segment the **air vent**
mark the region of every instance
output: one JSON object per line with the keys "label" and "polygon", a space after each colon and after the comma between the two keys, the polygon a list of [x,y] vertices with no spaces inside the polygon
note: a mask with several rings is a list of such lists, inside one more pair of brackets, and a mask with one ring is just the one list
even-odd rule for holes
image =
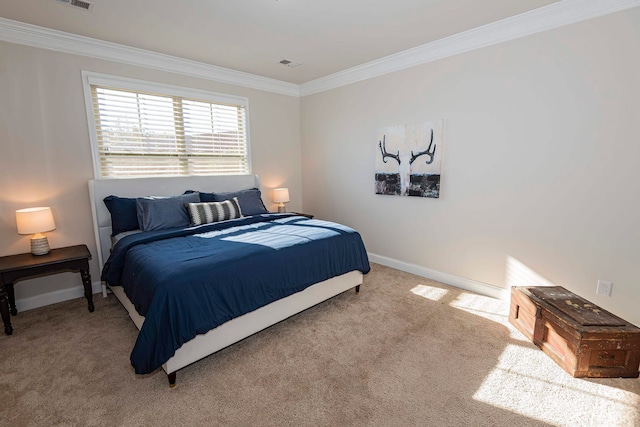
{"label": "air vent", "polygon": [[57,2],[76,8],[82,9],[87,11],[91,11],[94,7],[94,3],[89,2],[80,0],[56,0]]}
{"label": "air vent", "polygon": [[302,64],[300,63],[286,59],[282,59],[279,63],[291,68],[294,68]]}

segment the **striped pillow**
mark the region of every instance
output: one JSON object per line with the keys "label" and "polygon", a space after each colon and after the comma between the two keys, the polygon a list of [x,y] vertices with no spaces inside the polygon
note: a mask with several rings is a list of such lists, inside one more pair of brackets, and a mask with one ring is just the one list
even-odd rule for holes
{"label": "striped pillow", "polygon": [[185,206],[189,214],[191,225],[200,225],[243,217],[237,198],[233,198],[222,202],[196,203],[185,203]]}

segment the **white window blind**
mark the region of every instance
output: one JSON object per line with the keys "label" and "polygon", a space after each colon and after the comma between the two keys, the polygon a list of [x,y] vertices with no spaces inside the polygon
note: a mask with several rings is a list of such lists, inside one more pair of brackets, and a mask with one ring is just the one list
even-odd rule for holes
{"label": "white window blind", "polygon": [[245,106],[187,97],[112,87],[96,84],[90,84],[92,110],[95,128],[95,139],[94,156],[100,164],[95,168],[100,177],[106,178],[197,175],[248,174],[249,169]]}

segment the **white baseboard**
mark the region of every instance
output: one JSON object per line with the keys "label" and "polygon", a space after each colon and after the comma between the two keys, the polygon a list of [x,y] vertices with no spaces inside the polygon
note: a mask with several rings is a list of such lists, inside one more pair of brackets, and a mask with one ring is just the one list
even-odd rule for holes
{"label": "white baseboard", "polygon": [[438,271],[414,264],[408,263],[387,257],[371,253],[367,253],[370,261],[406,272],[430,279],[449,285],[474,292],[483,295],[499,299],[508,300],[510,297],[509,290],[492,285]]}
{"label": "white baseboard", "polygon": [[[508,300],[510,296],[509,290],[484,283],[441,272],[417,265],[404,262],[372,253],[367,253],[370,261],[433,280],[483,295],[499,299]],[[28,298],[25,298],[16,300],[16,307],[19,313],[25,311],[73,299],[79,298],[84,296],[84,290],[82,286],[56,291]],[[92,291],[94,295],[102,292],[101,282],[95,280],[92,284]],[[640,327],[637,323],[635,326]]]}
{"label": "white baseboard", "polygon": [[[480,294],[500,299],[509,299],[509,290],[484,283],[441,272],[414,264],[408,263],[391,258],[371,253],[367,253],[370,261],[443,283]],[[16,300],[16,307],[19,312],[25,311],[73,299],[84,297],[84,290],[82,286],[60,290],[31,297]],[[92,291],[94,295],[102,292],[101,281],[94,281],[92,284]]]}
{"label": "white baseboard", "polygon": [[[442,283],[495,298],[502,299],[509,299],[509,290],[480,282],[441,272],[417,265],[404,262],[372,253],[368,253],[369,259],[373,262],[423,277],[438,281]],[[60,290],[26,298],[16,300],[16,307],[19,312],[25,311],[61,302],[73,299],[84,297],[84,290],[82,286],[77,287]],[[94,281],[92,284],[92,290],[93,294],[102,293],[101,281]]]}
{"label": "white baseboard", "polygon": [[[18,299],[16,301],[16,307],[19,313],[21,312],[49,305],[77,298],[84,297],[84,290],[83,286],[77,286],[77,287],[60,290],[39,295],[33,297]],[[100,293],[102,292],[101,281],[94,281],[92,284],[92,290],[93,294]]]}

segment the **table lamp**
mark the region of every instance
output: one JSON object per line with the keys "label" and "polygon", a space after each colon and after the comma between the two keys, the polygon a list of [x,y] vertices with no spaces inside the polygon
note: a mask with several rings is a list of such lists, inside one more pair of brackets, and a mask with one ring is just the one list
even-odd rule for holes
{"label": "table lamp", "polygon": [[287,212],[284,204],[290,201],[288,188],[277,188],[273,190],[273,201],[278,204],[278,212],[281,213]]}
{"label": "table lamp", "polygon": [[47,238],[41,233],[53,230],[56,228],[50,207],[36,207],[32,208],[22,209],[16,211],[16,217],[17,229],[19,234],[34,234],[31,238],[31,253],[34,255],[44,255],[50,252],[50,249]]}

